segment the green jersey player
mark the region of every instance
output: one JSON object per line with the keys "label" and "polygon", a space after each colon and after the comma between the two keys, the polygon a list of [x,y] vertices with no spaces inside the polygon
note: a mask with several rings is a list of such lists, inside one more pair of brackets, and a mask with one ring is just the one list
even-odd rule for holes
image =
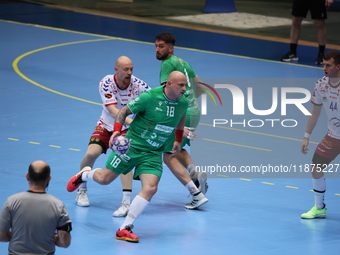
{"label": "green jersey player", "polygon": [[[174,47],[176,39],[171,33],[163,33],[156,36],[155,40],[156,52],[156,58],[162,61],[160,76],[160,80],[161,84],[167,81],[169,74],[173,71],[180,71],[186,76],[187,82],[187,89],[185,95],[189,101],[189,110],[188,108],[184,132],[184,137],[181,150],[178,154],[176,158],[169,154],[167,149],[164,155],[164,161],[169,168],[173,173],[182,183],[186,183],[189,179],[193,180],[202,193],[206,193],[208,186],[206,182],[207,178],[206,173],[195,171],[195,167],[190,155],[183,147],[186,145],[190,146],[190,140],[197,136],[191,131],[196,128],[199,123],[200,115],[200,110],[196,99],[204,92],[205,86],[203,86],[201,81],[189,63],[174,55]],[[186,171],[183,167],[187,169],[191,176],[186,175]]]}
{"label": "green jersey player", "polygon": [[[189,103],[187,99],[183,96],[186,90],[186,77],[180,72],[176,71],[171,73],[165,86],[155,88],[143,93],[123,107],[117,114],[114,126],[114,131],[110,139],[110,148],[112,145],[114,137],[119,135],[126,118],[129,114],[137,114],[134,120],[130,125],[129,130],[126,135],[127,138],[131,139],[129,151],[123,155],[118,155],[112,152],[106,163],[105,169],[93,169],[86,167],[76,175],[71,178],[68,183],[67,188],[69,192],[76,190],[81,183],[91,179],[102,185],[107,185],[117,178],[121,174],[125,174],[135,168],[134,178],[142,181],[142,189],[131,203],[128,215],[126,217],[124,222],[116,233],[116,238],[120,240],[124,240],[132,242],[138,242],[139,238],[131,231],[133,222],[148,204],[151,199],[156,192],[158,184],[162,174],[162,152],[169,147],[168,143],[172,141],[172,137],[177,137],[172,145],[171,153],[176,156],[177,152],[181,150],[181,145],[185,120],[185,116]],[[193,196],[193,201],[187,204],[188,209],[195,209],[209,200],[197,188],[192,181],[185,184]]]}

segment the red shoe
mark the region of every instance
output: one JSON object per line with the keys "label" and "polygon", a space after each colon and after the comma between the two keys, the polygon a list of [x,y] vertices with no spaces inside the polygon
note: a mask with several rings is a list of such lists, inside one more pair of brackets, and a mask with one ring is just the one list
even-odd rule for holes
{"label": "red shoe", "polygon": [[72,192],[76,190],[81,184],[82,183],[84,182],[81,177],[84,171],[88,172],[91,171],[91,167],[87,166],[86,166],[78,173],[74,176],[69,179],[67,186],[67,191]]}
{"label": "red shoe", "polygon": [[116,233],[116,239],[120,240],[124,240],[130,242],[138,243],[139,241],[139,237],[132,232],[133,225],[128,225],[124,227],[126,228],[125,229],[119,230],[119,228],[117,232]]}

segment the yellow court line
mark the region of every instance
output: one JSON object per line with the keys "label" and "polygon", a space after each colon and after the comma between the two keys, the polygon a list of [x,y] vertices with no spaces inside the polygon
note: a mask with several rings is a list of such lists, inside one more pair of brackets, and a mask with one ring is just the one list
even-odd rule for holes
{"label": "yellow court line", "polygon": [[14,141],[19,141],[19,139],[9,138],[6,139]]}
{"label": "yellow court line", "polygon": [[225,177],[229,177],[229,176],[218,174],[217,176]]}
{"label": "yellow court line", "polygon": [[253,181],[251,179],[239,178],[240,180],[249,181]]}
{"label": "yellow court line", "polygon": [[87,40],[83,41],[71,42],[60,44],[50,46],[34,50],[23,54],[15,59],[12,65],[16,73],[21,77],[31,83],[39,87],[51,92],[67,97],[81,101],[89,103],[98,105],[102,105],[103,104],[99,103],[87,100],[69,95],[53,90],[38,83],[30,79],[26,76],[19,70],[18,65],[19,61],[25,57],[31,54],[44,50],[58,47],[63,46],[71,45],[81,43],[94,42],[108,40],[113,40],[111,39],[95,39],[91,40]]}
{"label": "yellow court line", "polygon": [[253,149],[268,151],[272,151],[273,150],[266,149],[255,147],[243,145],[237,144],[226,142],[220,141],[209,139],[203,138],[202,140],[210,141],[214,142],[227,144],[236,146],[248,148]]}
{"label": "yellow court line", "polygon": [[295,189],[300,189],[297,187],[289,186],[285,186],[285,187]]}
{"label": "yellow court line", "polygon": [[274,183],[262,182],[263,184],[274,185],[276,185]]}
{"label": "yellow court line", "polygon": [[48,146],[56,148],[61,148],[61,146],[51,145]]}
{"label": "yellow court line", "polygon": [[[255,134],[268,136],[273,137],[284,139],[296,141],[302,142],[304,140],[298,139],[287,137],[275,135],[264,133],[252,131],[240,129],[233,128],[220,126],[215,125],[215,127],[220,128],[232,130],[237,131],[250,133]],[[201,125],[214,127],[214,125],[210,124],[202,123],[198,123]],[[319,144],[316,142],[311,142],[311,141],[308,143],[317,144]]]}
{"label": "yellow court line", "polygon": [[82,151],[79,149],[69,148],[69,150],[78,151]]}
{"label": "yellow court line", "polygon": [[39,145],[41,143],[34,142],[30,142],[28,143],[35,144]]}

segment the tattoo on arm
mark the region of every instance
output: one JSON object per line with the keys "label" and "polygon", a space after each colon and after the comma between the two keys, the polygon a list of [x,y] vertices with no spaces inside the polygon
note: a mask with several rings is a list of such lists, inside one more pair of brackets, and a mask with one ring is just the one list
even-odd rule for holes
{"label": "tattoo on arm", "polygon": [[124,106],[118,113],[116,117],[116,122],[118,122],[124,124],[125,122],[126,117],[131,114],[132,114],[131,110],[126,106]]}

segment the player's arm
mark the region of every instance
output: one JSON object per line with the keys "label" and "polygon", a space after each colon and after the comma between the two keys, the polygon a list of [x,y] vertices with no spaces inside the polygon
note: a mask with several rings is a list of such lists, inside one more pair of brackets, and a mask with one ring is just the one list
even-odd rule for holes
{"label": "player's arm", "polygon": [[66,248],[70,246],[71,241],[71,237],[70,232],[72,230],[72,226],[70,221],[69,223],[57,228],[57,232],[54,236],[55,245],[59,247]]}
{"label": "player's arm", "polygon": [[175,129],[175,141],[173,145],[173,148],[171,152],[175,157],[177,154],[181,149],[181,144],[183,137],[184,127],[186,119],[186,115],[183,115],[181,119]]}
{"label": "player's arm", "polygon": [[9,242],[11,238],[12,235],[12,231],[10,230],[6,232],[4,231],[0,231],[0,242]]}
{"label": "player's arm", "polygon": [[[107,105],[106,107],[108,110],[111,116],[116,119],[117,113],[118,115],[119,110],[116,104],[111,104],[113,105]],[[128,124],[126,125],[132,124],[130,123],[134,120],[128,117],[126,117],[125,120],[126,121],[122,124]]]}
{"label": "player's arm", "polygon": [[306,128],[304,138],[301,147],[301,152],[305,155],[308,151],[309,137],[316,125],[321,112],[322,106],[323,105],[313,105],[313,107],[311,111],[311,115],[309,116],[308,121]]}
{"label": "player's arm", "polygon": [[114,129],[109,141],[109,147],[111,148],[113,143],[113,139],[117,136],[119,136],[121,130],[123,125],[126,121],[127,116],[131,114],[132,114],[132,112],[129,108],[128,106],[124,106],[123,108],[119,110],[116,116],[115,120]]}
{"label": "player's arm", "polygon": [[207,87],[203,85],[201,79],[196,75],[194,78],[194,80],[196,88],[196,98],[200,97],[204,92],[204,90],[208,89],[206,88]]}

